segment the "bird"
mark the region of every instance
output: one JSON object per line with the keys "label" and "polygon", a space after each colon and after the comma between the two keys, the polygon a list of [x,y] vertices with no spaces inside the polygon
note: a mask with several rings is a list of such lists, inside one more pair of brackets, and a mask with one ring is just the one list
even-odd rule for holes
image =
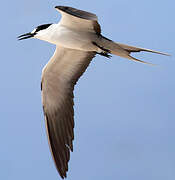
{"label": "bird", "polygon": [[74,130],[74,92],[74,87],[80,77],[85,71],[92,60],[96,55],[100,55],[110,59],[112,54],[135,61],[143,63],[148,63],[131,56],[131,53],[141,52],[142,51],[160,54],[169,56],[169,54],[164,53],[152,50],[128,45],[112,41],[101,34],[101,28],[96,15],[89,12],[66,6],[55,6],[55,9],[61,13],[61,20],[56,24],[53,23],[49,24],[38,25],[34,30],[28,33],[18,36],[18,40],[33,38],[46,41],[55,45],[56,45],[56,49],[52,57],[42,70],[41,85],[41,91],[43,108],[47,134],[50,150],[58,172],[62,179],[67,178],[68,167],[68,163],[70,159],[70,154],[73,150]]}

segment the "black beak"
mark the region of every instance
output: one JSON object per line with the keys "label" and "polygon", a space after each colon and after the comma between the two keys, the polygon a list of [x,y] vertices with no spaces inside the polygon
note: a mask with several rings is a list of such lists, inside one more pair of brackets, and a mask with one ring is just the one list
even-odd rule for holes
{"label": "black beak", "polygon": [[19,41],[20,40],[27,39],[33,37],[35,35],[31,33],[27,33],[22,35],[21,35],[17,37]]}

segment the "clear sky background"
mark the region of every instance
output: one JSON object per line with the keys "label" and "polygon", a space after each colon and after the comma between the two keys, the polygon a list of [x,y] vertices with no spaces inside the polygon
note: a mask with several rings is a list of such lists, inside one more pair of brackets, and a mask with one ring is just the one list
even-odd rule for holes
{"label": "clear sky background", "polygon": [[74,148],[69,165],[68,180],[175,180],[175,174],[175,52],[175,9],[175,1],[171,0],[162,1],[154,0],[113,0],[109,1],[91,0],[86,1],[74,0],[65,1],[51,0],[34,0],[26,1],[20,0],[16,1],[1,1],[1,40],[0,101],[1,124],[0,129],[0,180],[57,180],[59,177],[50,154],[47,140],[40,96],[40,82],[42,69],[54,52],[55,46],[38,40],[17,41],[16,36],[30,31],[40,24],[59,22],[60,15],[53,7],[57,5],[68,5],[92,12],[98,15],[102,30],[102,34],[115,41],[169,53],[173,57],[168,57],[149,53],[135,54],[138,58],[159,65],[151,66],[134,62],[115,56],[110,59],[100,56],[96,56],[88,69],[75,88],[75,133]]}

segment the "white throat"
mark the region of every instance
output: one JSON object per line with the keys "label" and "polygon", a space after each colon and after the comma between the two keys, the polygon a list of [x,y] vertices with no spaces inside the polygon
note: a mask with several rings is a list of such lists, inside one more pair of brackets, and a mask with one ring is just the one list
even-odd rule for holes
{"label": "white throat", "polygon": [[98,48],[92,44],[93,41],[97,41],[95,40],[99,37],[94,33],[86,31],[80,31],[76,29],[76,30],[69,28],[59,23],[57,24],[53,24],[51,25],[46,29],[40,31],[33,37],[35,38],[46,41],[53,44],[63,47],[67,48],[80,50],[87,51],[97,51]]}

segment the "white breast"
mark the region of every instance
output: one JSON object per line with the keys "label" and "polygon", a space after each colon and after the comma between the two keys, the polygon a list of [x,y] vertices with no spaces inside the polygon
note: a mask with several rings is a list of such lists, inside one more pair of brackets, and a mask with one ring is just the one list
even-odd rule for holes
{"label": "white breast", "polygon": [[92,43],[93,39],[97,38],[95,33],[90,32],[86,32],[76,31],[59,24],[52,24],[45,33],[43,31],[43,34],[38,34],[36,37],[39,39],[44,40],[53,44],[67,48],[80,50],[87,51],[96,51],[97,49]]}

